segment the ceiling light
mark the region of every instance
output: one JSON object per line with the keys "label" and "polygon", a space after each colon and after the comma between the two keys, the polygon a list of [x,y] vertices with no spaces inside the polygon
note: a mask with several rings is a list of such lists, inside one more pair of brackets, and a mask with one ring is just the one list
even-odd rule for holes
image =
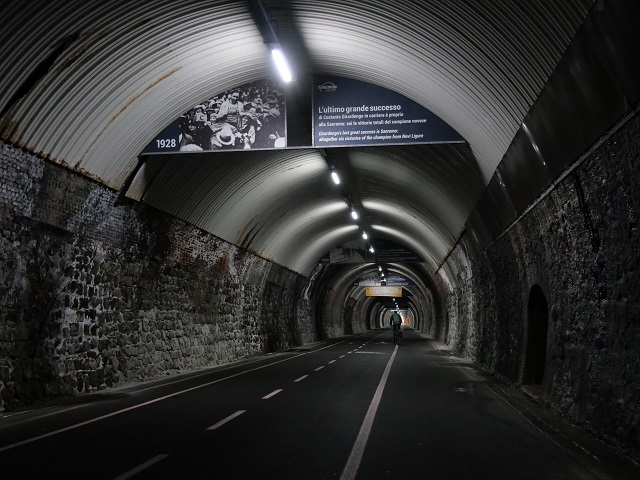
{"label": "ceiling light", "polygon": [[288,63],[281,49],[279,48],[272,48],[272,56],[281,77],[284,82],[289,83],[292,79],[292,75],[288,65]]}
{"label": "ceiling light", "polygon": [[382,271],[382,267],[380,266],[378,266],[378,270],[381,271]]}
{"label": "ceiling light", "polygon": [[370,246],[369,250],[372,254],[373,253],[375,252],[373,247],[371,246]]}
{"label": "ceiling light", "polygon": [[351,210],[351,215],[354,220],[356,220],[360,217],[359,216],[356,210],[354,209]]}
{"label": "ceiling light", "polygon": [[366,240],[367,238],[368,240],[368,236],[366,232],[363,232],[362,234],[362,238]]}
{"label": "ceiling light", "polygon": [[334,170],[331,171],[331,176],[333,180],[336,185],[340,184],[340,179],[337,172]]}

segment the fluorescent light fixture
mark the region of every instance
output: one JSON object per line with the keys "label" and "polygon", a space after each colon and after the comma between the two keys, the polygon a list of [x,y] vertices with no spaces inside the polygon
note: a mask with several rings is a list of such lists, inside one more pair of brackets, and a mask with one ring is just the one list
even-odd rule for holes
{"label": "fluorescent light fixture", "polygon": [[354,209],[351,210],[351,215],[354,220],[356,220],[360,217],[359,216],[356,210]]}
{"label": "fluorescent light fixture", "polygon": [[331,171],[331,176],[333,180],[336,185],[340,184],[340,179],[336,171],[334,170]]}
{"label": "fluorescent light fixture", "polygon": [[366,240],[367,238],[368,240],[368,236],[366,232],[363,232],[362,234],[362,238]]}
{"label": "fluorescent light fixture", "polygon": [[272,48],[272,56],[281,77],[284,82],[289,83],[292,79],[292,75],[285,57],[281,49],[277,48]]}

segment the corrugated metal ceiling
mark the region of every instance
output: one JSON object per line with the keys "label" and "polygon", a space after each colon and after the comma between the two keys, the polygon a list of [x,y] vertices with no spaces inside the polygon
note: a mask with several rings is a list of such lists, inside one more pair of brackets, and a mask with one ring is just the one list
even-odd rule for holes
{"label": "corrugated metal ceiling", "polygon": [[[350,150],[346,167],[351,171],[349,188],[360,198],[366,221],[379,236],[398,240],[420,253],[435,269],[461,234],[464,224],[528,112],[595,0],[539,0],[523,2],[448,0],[412,1],[306,1],[266,1],[299,79],[287,92],[291,101],[308,97],[308,76],[313,73],[335,74],[383,86],[407,96],[440,116],[465,138],[468,145],[373,148]],[[3,25],[0,36],[4,54],[0,59],[0,106],[3,112],[2,138],[82,172],[114,188],[120,189],[137,166],[137,156],[155,135],[192,105],[223,90],[273,75],[269,54],[245,2],[169,0],[33,1],[8,0],[0,8]],[[216,235],[307,275],[320,254],[358,235],[340,191],[328,182],[326,161],[313,149],[149,158],[135,180],[128,195],[189,221]],[[292,130],[308,124],[300,118]]]}

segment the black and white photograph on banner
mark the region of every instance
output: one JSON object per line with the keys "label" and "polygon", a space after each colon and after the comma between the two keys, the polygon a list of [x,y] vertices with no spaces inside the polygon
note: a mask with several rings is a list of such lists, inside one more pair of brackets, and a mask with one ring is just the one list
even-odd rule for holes
{"label": "black and white photograph on banner", "polygon": [[143,153],[168,153],[283,148],[287,147],[286,130],[286,101],[280,82],[261,80],[224,91],[196,105],[173,122],[144,149]]}

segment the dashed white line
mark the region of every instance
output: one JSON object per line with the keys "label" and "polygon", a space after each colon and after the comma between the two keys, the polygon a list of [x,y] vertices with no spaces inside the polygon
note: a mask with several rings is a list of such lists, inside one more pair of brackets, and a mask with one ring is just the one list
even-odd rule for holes
{"label": "dashed white line", "polygon": [[317,368],[313,371],[317,371],[316,372],[324,368],[325,368],[325,366],[321,366]]}
{"label": "dashed white line", "polygon": [[294,383],[299,382],[303,380],[309,376],[310,375],[304,375],[298,378],[299,379],[294,380]]}
{"label": "dashed white line", "polygon": [[282,389],[278,389],[263,397],[261,398],[264,399],[269,399],[281,392],[284,390]]}
{"label": "dashed white line", "polygon": [[327,363],[331,364],[336,362],[336,360],[335,360],[333,360]]}
{"label": "dashed white line", "polygon": [[340,341],[321,348],[290,357],[257,367],[239,372],[228,376],[165,395],[157,398],[97,417],[50,432],[46,433],[8,445],[0,447],[0,453],[13,448],[34,442],[61,433],[78,428],[124,413],[162,401],[180,395],[206,387],[253,372],[281,363],[324,350],[336,346],[344,341]]}
{"label": "dashed white line", "polygon": [[115,478],[114,480],[125,480],[130,478],[137,474],[156,463],[160,461],[168,456],[168,454],[161,454],[154,457],[131,470]]}
{"label": "dashed white line", "polygon": [[207,430],[215,430],[225,424],[239,416],[244,413],[245,413],[245,410],[240,410],[218,422],[210,427],[207,428]]}
{"label": "dashed white line", "polygon": [[338,358],[343,358],[347,355],[342,355]]}

